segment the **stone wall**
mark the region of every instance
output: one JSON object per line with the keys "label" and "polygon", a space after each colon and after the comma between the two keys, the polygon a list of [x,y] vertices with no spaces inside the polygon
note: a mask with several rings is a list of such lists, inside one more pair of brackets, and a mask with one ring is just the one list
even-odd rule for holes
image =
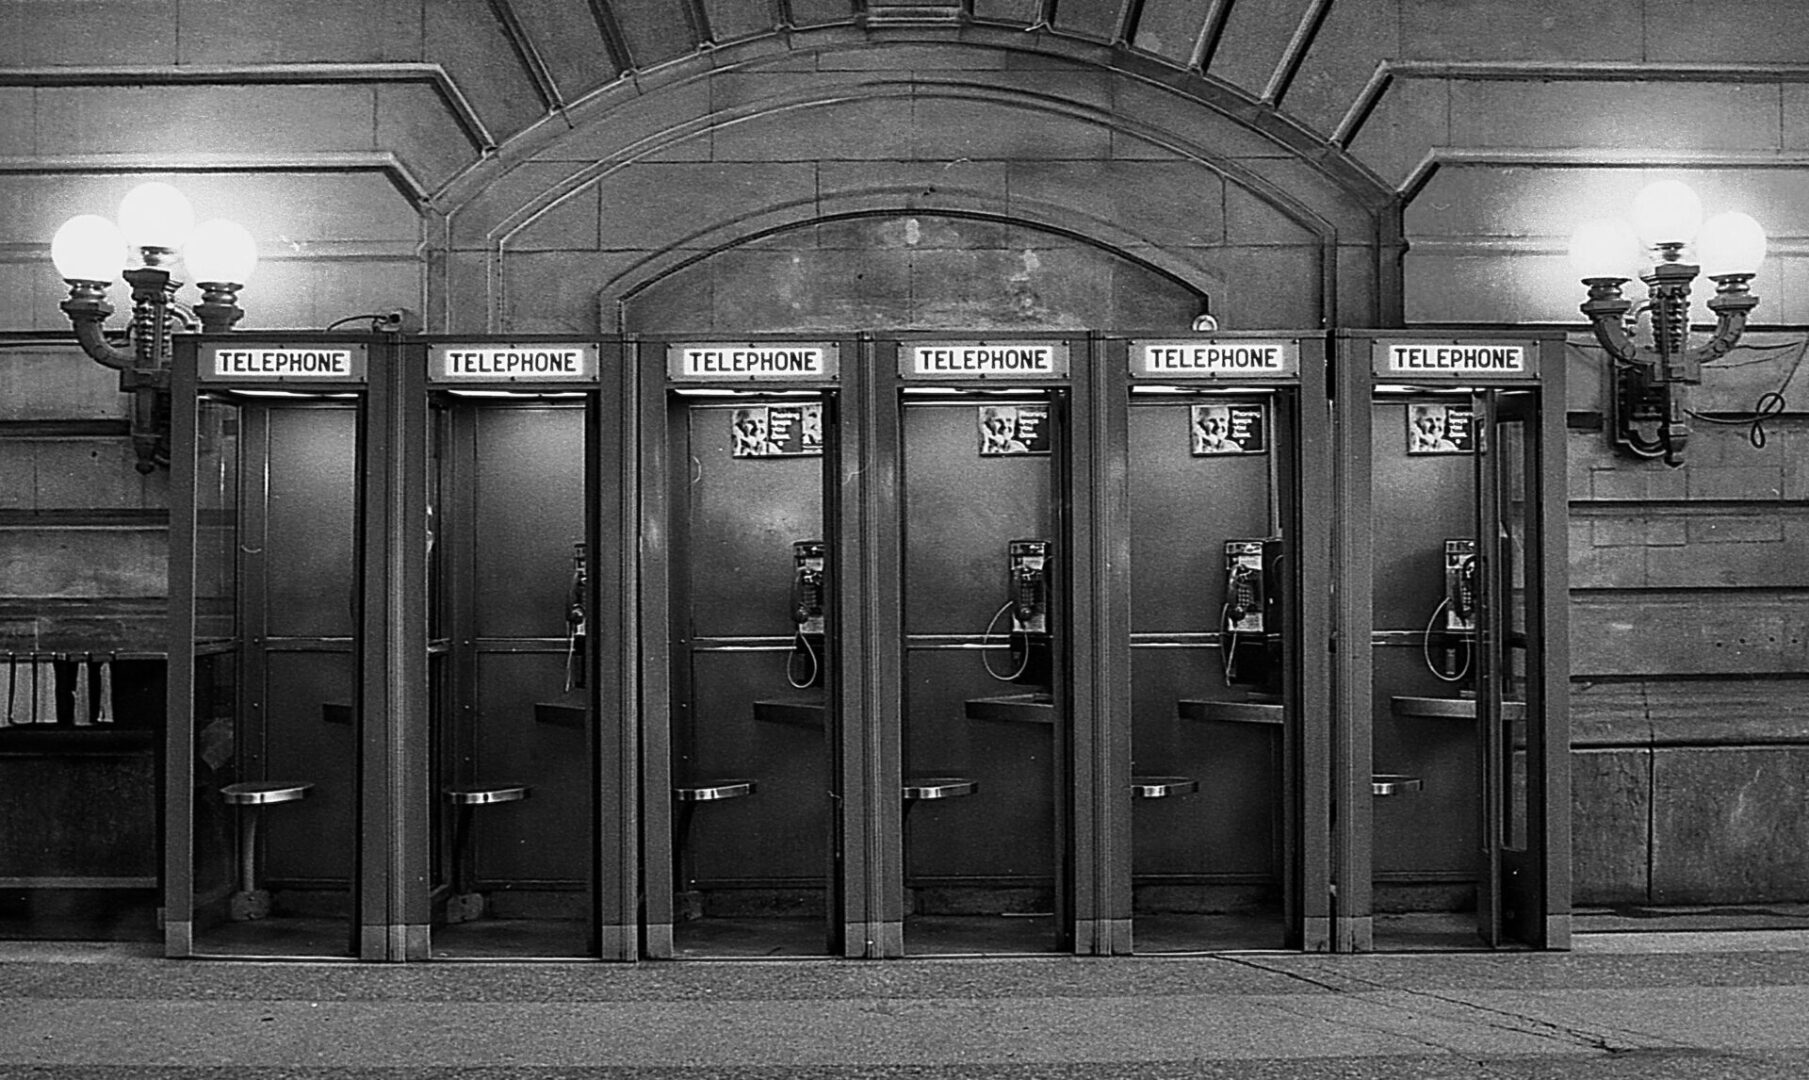
{"label": "stone wall", "polygon": [[72,213],[110,211],[124,191],[149,176],[175,180],[206,216],[236,217],[255,232],[264,261],[243,296],[249,327],[315,327],[400,305],[425,312],[429,329],[480,332],[724,331],[860,325],[1178,328],[1205,302],[1233,329],[1419,324],[1577,324],[1581,290],[1564,264],[1565,239],[1577,220],[1616,211],[1649,176],[1681,175],[1714,207],[1747,210],[1773,234],[1753,345],[1708,374],[1696,407],[1733,415],[1779,387],[1791,403],[1756,450],[1742,428],[1701,425],[1682,469],[1614,456],[1599,425],[1603,358],[1580,336],[1570,362],[1579,901],[1798,900],[1809,895],[1803,850],[1802,596],[1806,389],[1794,385],[1809,316],[1809,214],[1794,196],[1809,178],[1809,10],[1791,0],[1646,0],[1614,5],[1388,0],[850,3],[827,0],[469,0],[295,5],[284,0],[21,0],[0,10],[0,340],[0,648],[159,650],[166,518],[164,476],[135,473],[113,377],[66,344],[47,238]]}

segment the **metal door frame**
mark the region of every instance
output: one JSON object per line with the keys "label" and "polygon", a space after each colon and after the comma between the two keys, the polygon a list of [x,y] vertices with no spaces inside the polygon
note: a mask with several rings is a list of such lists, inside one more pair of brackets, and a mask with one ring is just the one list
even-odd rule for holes
{"label": "metal door frame", "polygon": [[[1112,786],[1104,747],[1114,738],[1102,682],[1105,629],[1113,615],[1096,602],[1108,554],[1098,520],[1118,496],[1113,488],[1086,490],[1111,457],[1112,421],[1097,410],[1098,334],[1067,331],[950,331],[887,331],[875,335],[869,369],[876,384],[864,398],[875,434],[871,460],[884,465],[886,498],[878,525],[885,534],[878,551],[891,553],[890,641],[870,643],[886,650],[889,685],[876,687],[887,702],[886,760],[881,788],[872,792],[883,806],[874,840],[883,852],[883,909],[897,914],[897,949],[884,955],[904,956],[903,921],[906,887],[902,822],[904,629],[902,604],[903,570],[902,420],[906,388],[931,386],[1048,394],[1061,444],[1052,452],[1050,505],[1057,545],[1058,587],[1050,589],[1050,620],[1054,628],[1052,707],[1058,719],[1051,743],[1054,785],[1052,878],[1058,948],[1081,953],[1111,953],[1124,928],[1113,925],[1102,856],[1114,850],[1113,838],[1100,830]],[[1045,343],[1066,342],[1069,370],[1058,377],[919,378],[902,375],[899,355],[910,343]]]}
{"label": "metal door frame", "polygon": [[[590,714],[590,896],[587,953],[602,960],[631,961],[639,957],[639,850],[635,840],[639,810],[638,740],[639,640],[635,602],[640,552],[635,542],[638,471],[625,465],[633,460],[637,411],[629,387],[631,374],[619,341],[580,335],[429,335],[410,340],[405,365],[424,373],[421,388],[424,413],[430,397],[453,389],[582,392],[585,428],[580,466],[584,474],[583,530],[587,547],[587,610],[591,613],[585,664],[591,673],[586,704]],[[444,345],[533,347],[560,344],[593,345],[598,351],[598,369],[594,379],[526,385],[508,379],[443,381],[427,375],[431,346]],[[463,432],[457,422],[442,470],[454,478],[454,490],[442,492],[442,534],[458,530],[451,544],[465,544],[469,534],[470,491],[458,483]],[[470,626],[469,582],[454,582],[446,617],[446,632],[456,637]],[[461,693],[471,691],[472,664],[455,658],[468,644],[455,639],[452,677]],[[418,905],[430,915],[434,888],[430,860],[421,867]],[[429,801],[440,798],[432,763],[423,756],[422,773]],[[426,859],[439,841],[428,818],[419,836]],[[426,671],[426,621],[423,613],[421,656]],[[420,753],[426,755],[427,731],[423,724]]]}
{"label": "metal door frame", "polygon": [[[1119,926],[1112,952],[1131,952],[1132,912],[1131,819],[1130,550],[1128,429],[1132,386],[1139,382],[1224,390],[1247,389],[1272,392],[1277,406],[1271,432],[1279,454],[1285,440],[1292,468],[1280,469],[1273,493],[1293,555],[1290,573],[1293,625],[1284,640],[1284,722],[1281,747],[1283,916],[1287,946],[1316,953],[1331,950],[1330,794],[1327,785],[1331,764],[1331,534],[1325,523],[1332,519],[1332,435],[1326,393],[1326,340],[1324,332],[1276,330],[1185,335],[1170,333],[1113,333],[1096,364],[1097,408],[1106,418],[1099,426],[1112,434],[1091,481],[1107,558],[1099,684],[1106,696],[1103,774],[1113,779],[1100,813],[1100,833],[1116,841],[1103,851],[1098,872],[1109,883],[1110,921]],[[1242,342],[1291,340],[1298,345],[1299,370],[1286,378],[1213,375],[1132,377],[1130,350],[1136,341]]]}
{"label": "metal door frame", "polygon": [[[868,438],[857,399],[863,391],[866,346],[845,333],[725,336],[708,334],[627,335],[621,341],[627,421],[624,425],[624,502],[636,519],[639,556],[630,576],[639,604],[629,606],[640,663],[621,674],[623,680],[639,682],[635,708],[623,713],[638,719],[637,772],[638,830],[627,835],[640,848],[638,949],[649,959],[673,959],[675,914],[672,785],[672,711],[675,701],[672,618],[686,600],[678,591],[685,539],[673,515],[681,508],[673,486],[690,473],[671,458],[678,388],[819,392],[828,410],[822,476],[824,538],[830,546],[829,652],[838,659],[826,674],[826,700],[831,706],[826,733],[833,807],[825,881],[828,894],[825,955],[870,956],[885,937],[883,922],[870,907],[860,881],[871,872],[872,851],[857,841],[867,834],[869,758],[876,750],[863,733],[879,720],[866,706],[869,678],[868,640],[881,613],[865,611],[876,595],[868,588],[871,554],[859,538],[870,526],[866,509],[874,482],[858,464]],[[835,377],[729,383],[669,377],[667,345],[801,343],[835,343],[840,356]]]}
{"label": "metal door frame", "polygon": [[[194,718],[196,497],[198,447],[195,410],[199,396],[215,391],[284,389],[354,395],[358,398],[354,532],[356,615],[354,721],[358,740],[350,950],[363,960],[411,959],[426,942],[407,887],[420,867],[404,838],[424,821],[425,805],[409,797],[407,781],[416,753],[412,727],[424,714],[424,654],[415,656],[405,629],[416,615],[424,625],[425,554],[402,539],[419,533],[407,526],[424,512],[425,494],[414,480],[424,463],[425,410],[416,392],[421,373],[400,361],[398,335],[303,332],[281,334],[179,335],[172,365],[172,434],[168,676],[164,792],[164,937],[166,957],[198,957],[195,938],[194,856]],[[202,378],[197,369],[207,345],[229,343],[235,347],[362,345],[368,349],[366,375],[358,379]],[[246,603],[242,588],[235,590],[235,606]],[[238,693],[246,688],[242,664]]]}
{"label": "metal door frame", "polygon": [[[1332,763],[1333,947],[1338,951],[1373,950],[1372,673],[1373,520],[1372,409],[1379,385],[1516,389],[1536,395],[1538,423],[1527,431],[1529,518],[1527,553],[1529,635],[1535,635],[1542,678],[1528,688],[1528,848],[1512,860],[1485,844],[1491,879],[1512,880],[1517,902],[1512,930],[1521,943],[1544,950],[1569,948],[1571,868],[1569,802],[1567,491],[1564,418],[1566,353],[1563,333],[1504,326],[1498,329],[1338,331],[1335,447],[1336,516],[1334,558],[1342,588],[1336,604],[1336,702]],[[1378,375],[1372,356],[1389,342],[1441,344],[1522,343],[1537,366],[1534,374]],[[1478,729],[1500,727],[1499,687],[1479,696]],[[1495,925],[1501,891],[1479,900],[1479,926]],[[1499,817],[1499,799],[1484,804],[1492,819]],[[1489,425],[1478,425],[1487,440],[1496,437]],[[1498,522],[1498,505],[1488,515]]]}

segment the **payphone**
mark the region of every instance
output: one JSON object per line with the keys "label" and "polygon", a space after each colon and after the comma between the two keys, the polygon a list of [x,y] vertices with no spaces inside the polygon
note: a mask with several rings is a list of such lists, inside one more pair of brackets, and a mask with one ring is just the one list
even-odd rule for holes
{"label": "payphone", "polygon": [[792,619],[794,626],[793,647],[787,658],[787,680],[794,689],[807,689],[821,685],[824,668],[825,640],[825,564],[826,546],[822,540],[800,540],[793,543]]}
{"label": "payphone", "polygon": [[567,657],[565,691],[585,688],[587,679],[586,665],[587,635],[588,572],[585,541],[576,541],[573,546],[573,567],[565,611]]}
{"label": "payphone", "polygon": [[[1448,538],[1443,541],[1444,594],[1434,611],[1426,631],[1426,656],[1428,668],[1442,681],[1449,683],[1463,683],[1470,670],[1476,626],[1478,561],[1475,540],[1468,538]],[[1438,647],[1439,659],[1435,662],[1433,654],[1435,639],[1444,642]]]}
{"label": "payphone", "polygon": [[1008,599],[994,616],[987,630],[987,638],[991,637],[994,628],[1008,615],[1008,665],[1004,671],[996,670],[984,651],[981,656],[988,674],[998,681],[1046,686],[1050,677],[1050,651],[1049,606],[1050,542],[1042,539],[1017,539],[1008,542],[1006,575]]}
{"label": "payphone", "polygon": [[1225,543],[1226,579],[1222,621],[1222,663],[1225,682],[1275,694],[1280,692],[1281,648],[1284,615],[1282,569],[1283,541],[1278,538],[1259,540],[1230,540]]}

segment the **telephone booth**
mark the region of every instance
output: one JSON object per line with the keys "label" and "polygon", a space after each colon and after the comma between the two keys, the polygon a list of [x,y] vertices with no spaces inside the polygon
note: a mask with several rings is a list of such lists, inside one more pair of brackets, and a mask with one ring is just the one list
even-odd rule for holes
{"label": "telephone booth", "polygon": [[1128,672],[1128,724],[1114,732],[1130,776],[1117,776],[1114,817],[1129,820],[1129,842],[1112,867],[1135,953],[1158,953],[1233,948],[1329,948],[1326,774],[1329,742],[1329,439],[1322,332],[1112,337],[1103,364],[1110,400],[1125,411],[1125,513],[1109,515],[1128,554],[1128,628],[1111,639],[1114,668]]}
{"label": "telephone booth", "polygon": [[399,915],[393,902],[391,851],[361,839],[361,830],[383,819],[394,763],[384,752],[399,709],[391,679],[392,642],[385,630],[386,575],[395,569],[382,543],[403,512],[381,479],[399,434],[390,419],[397,396],[395,347],[390,339],[346,334],[270,338],[241,334],[226,338],[180,338],[173,370],[170,577],[171,616],[166,788],[165,938],[168,955],[389,958]]}
{"label": "telephone booth", "polygon": [[1337,851],[1336,944],[1349,950],[1514,946],[1563,949],[1569,941],[1569,821],[1564,353],[1560,335],[1507,330],[1498,333],[1385,331],[1341,334],[1337,422],[1340,592],[1338,668],[1341,724],[1335,743],[1334,845]]}
{"label": "telephone booth", "polygon": [[875,378],[896,372],[880,424],[895,429],[879,441],[895,454],[901,688],[897,774],[876,797],[896,795],[902,884],[902,950],[906,955],[1067,951],[1076,945],[1076,821],[1074,815],[1076,598],[1091,596],[1093,555],[1076,523],[1088,510],[1070,503],[1071,479],[1092,443],[1076,433],[1089,417],[1077,404],[1072,373],[1090,368],[1092,342],[1085,336],[1007,334],[966,337],[924,334],[876,342]]}
{"label": "telephone booth", "polygon": [[590,339],[433,339],[411,347],[410,363],[425,366],[428,401],[426,545],[428,568],[425,657],[430,711],[426,901],[433,957],[596,957],[631,960],[636,954],[636,864],[630,830],[636,770],[627,709],[634,672],[627,659],[632,543],[624,544],[623,441],[634,412],[624,393],[620,346]]}
{"label": "telephone booth", "polygon": [[851,342],[806,337],[731,340],[639,340],[638,351],[643,569],[641,584],[645,952],[653,958],[839,954],[847,937],[839,900],[842,715],[838,695],[850,657],[837,640],[848,608],[836,482],[848,430],[841,420],[841,377],[855,350]]}

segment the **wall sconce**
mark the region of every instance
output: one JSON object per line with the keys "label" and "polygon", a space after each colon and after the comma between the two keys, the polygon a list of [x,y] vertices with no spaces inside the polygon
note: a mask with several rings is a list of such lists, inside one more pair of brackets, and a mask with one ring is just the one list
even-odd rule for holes
{"label": "wall sconce", "polygon": [[[1579,227],[1571,239],[1570,256],[1590,295],[1581,308],[1610,359],[1610,425],[1616,444],[1640,457],[1661,458],[1676,467],[1689,436],[1687,386],[1701,382],[1700,365],[1727,354],[1741,337],[1748,314],[1760,301],[1747,288],[1765,253],[1765,234],[1755,220],[1740,212],[1723,213],[1703,224],[1699,198],[1683,183],[1671,179],[1647,186],[1632,202],[1633,225],[1617,220],[1592,222]],[[1716,282],[1716,295],[1707,302],[1717,321],[1710,339],[1698,346],[1690,346],[1690,287],[1700,273]],[[1637,305],[1622,296],[1621,287],[1635,274],[1647,285],[1648,298]],[[1640,314],[1649,315],[1651,345],[1634,340]],[[1693,242],[1694,263],[1683,261],[1684,249]],[[1656,262],[1642,258],[1642,250],[1656,256]]]}
{"label": "wall sconce", "polygon": [[[238,224],[218,218],[196,227],[188,200],[171,185],[151,181],[132,190],[121,202],[117,223],[93,214],[78,215],[65,223],[52,240],[52,260],[69,287],[69,297],[59,305],[71,321],[83,350],[94,360],[120,372],[120,389],[134,395],[130,431],[140,472],[148,474],[169,461],[169,375],[172,333],[182,331],[226,332],[244,315],[235,299],[256,264],[256,248],[250,234]],[[110,343],[103,325],[114,311],[105,296],[109,282],[121,276],[131,288],[134,310],[123,336],[128,349]],[[176,301],[180,284],[171,271],[179,256],[202,290],[201,301],[191,308]]]}

